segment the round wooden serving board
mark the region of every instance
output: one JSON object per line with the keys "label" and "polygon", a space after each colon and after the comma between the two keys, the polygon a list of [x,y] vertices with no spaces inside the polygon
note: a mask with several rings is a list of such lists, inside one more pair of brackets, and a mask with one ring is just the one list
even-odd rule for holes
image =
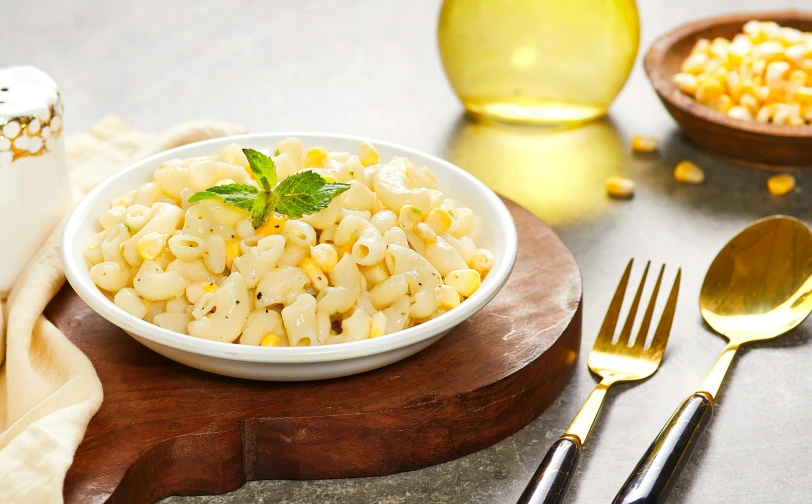
{"label": "round wooden serving board", "polygon": [[203,372],[175,363],[147,349],[90,310],[66,284],[45,313],[92,361],[104,387],[104,402],[90,424],[65,480],[64,495],[67,503],[108,502],[147,503],[172,495],[218,494],[233,490],[253,479],[312,479],[386,475],[446,462],[487,447],[518,431],[547,408],[568,383],[580,348],[582,284],[576,260],[548,226],[513,202],[506,201],[518,227],[519,249],[516,266],[506,286],[488,306],[426,350],[390,366],[351,377],[317,382],[277,383],[233,379]]}

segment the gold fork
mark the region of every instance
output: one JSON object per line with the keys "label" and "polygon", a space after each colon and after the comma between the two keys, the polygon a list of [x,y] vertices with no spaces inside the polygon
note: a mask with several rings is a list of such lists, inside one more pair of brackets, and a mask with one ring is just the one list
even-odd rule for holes
{"label": "gold fork", "polygon": [[579,458],[580,451],[595,421],[608,388],[615,383],[642,380],[652,375],[659,367],[669,336],[676,307],[682,270],[678,270],[672,288],[650,345],[645,346],[665,268],[661,268],[640,327],[634,340],[630,339],[634,322],[641,299],[651,261],[646,266],[643,275],[617,342],[613,340],[633,263],[630,259],[612,300],[588,360],[589,369],[602,379],[591,393],[567,430],[550,448],[520,498],[517,504],[555,504],[562,501]]}

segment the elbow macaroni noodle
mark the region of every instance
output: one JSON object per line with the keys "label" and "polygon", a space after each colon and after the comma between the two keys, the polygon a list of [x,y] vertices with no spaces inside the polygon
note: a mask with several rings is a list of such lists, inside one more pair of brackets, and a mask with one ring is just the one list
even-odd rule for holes
{"label": "elbow macaroni noodle", "polygon": [[132,315],[170,330],[209,340],[263,346],[305,346],[358,341],[396,332],[444,314],[474,293],[493,266],[493,254],[477,247],[471,237],[475,221],[472,211],[443,196],[430,169],[416,167],[408,159],[397,157],[385,164],[378,164],[379,155],[372,145],[362,142],[356,155],[317,147],[305,151],[299,139],[289,138],[277,144],[273,152],[279,180],[301,170],[313,170],[329,181],[349,183],[351,187],[319,212],[295,220],[276,213],[258,229],[252,228],[251,213],[213,198],[189,204],[188,197],[213,185],[239,183],[256,185],[241,148],[232,143],[215,156],[165,161],[154,173],[154,180],[116,199],[98,219],[101,229],[85,247],[92,280],[117,306]]}

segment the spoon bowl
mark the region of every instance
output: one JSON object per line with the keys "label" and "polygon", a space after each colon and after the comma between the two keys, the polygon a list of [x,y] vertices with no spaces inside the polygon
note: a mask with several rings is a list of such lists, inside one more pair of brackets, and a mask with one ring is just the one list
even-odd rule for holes
{"label": "spoon bowl", "polygon": [[794,218],[785,216],[773,216],[753,223],[731,240],[715,258],[706,275],[700,294],[700,310],[707,323],[717,332],[726,337],[735,345],[775,338],[802,323],[812,310],[812,233],[804,223]]}

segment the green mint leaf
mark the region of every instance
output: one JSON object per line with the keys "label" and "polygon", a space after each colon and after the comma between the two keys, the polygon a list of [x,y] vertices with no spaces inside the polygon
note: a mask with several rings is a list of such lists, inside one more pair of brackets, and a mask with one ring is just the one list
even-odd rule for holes
{"label": "green mint leaf", "polygon": [[413,206],[411,206],[410,209],[411,211],[419,216],[423,216],[424,214],[420,209]]}
{"label": "green mint leaf", "polygon": [[253,203],[259,192],[258,188],[245,184],[227,184],[225,185],[213,186],[202,192],[199,192],[191,196],[188,201],[191,203],[206,199],[220,199],[229,204],[235,206],[244,210],[251,211]]}
{"label": "green mint leaf", "polygon": [[262,191],[256,197],[251,208],[252,218],[252,224],[255,230],[259,228],[265,223],[265,210],[267,206],[269,193]]}
{"label": "green mint leaf", "polygon": [[243,150],[249,163],[249,166],[258,184],[268,192],[271,192],[271,188],[276,184],[277,178],[276,168],[272,158],[254,149],[247,148]]}
{"label": "green mint leaf", "polygon": [[292,218],[299,218],[305,215],[315,213],[328,206],[332,199],[350,188],[350,184],[336,183],[329,183],[317,173],[312,171],[304,171],[292,174],[277,185],[274,191],[276,198],[276,211]]}

